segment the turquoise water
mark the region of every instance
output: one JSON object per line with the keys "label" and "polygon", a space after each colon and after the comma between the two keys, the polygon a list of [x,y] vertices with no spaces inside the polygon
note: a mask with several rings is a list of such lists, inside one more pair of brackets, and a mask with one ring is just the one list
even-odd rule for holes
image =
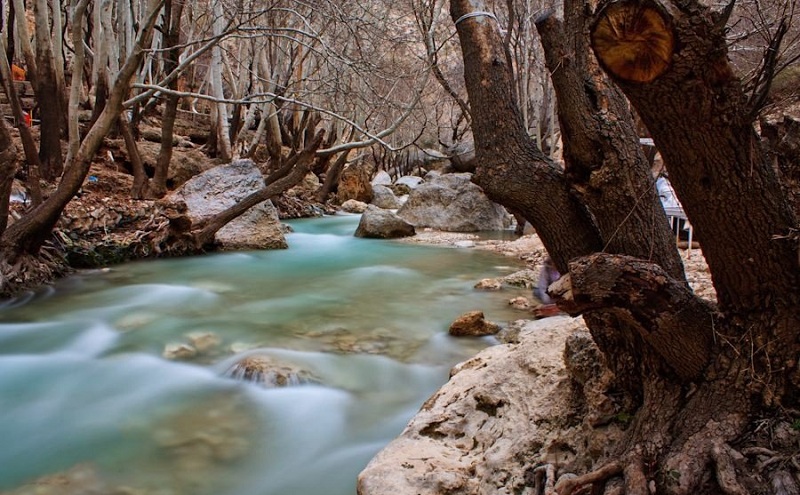
{"label": "turquoise water", "polygon": [[[0,315],[0,491],[20,493],[25,484],[46,475],[64,473],[78,494],[96,486],[108,491],[122,487],[144,494],[354,495],[356,475],[376,452],[397,435],[426,398],[445,382],[451,366],[494,342],[490,339],[453,339],[445,333],[453,318],[476,308],[500,324],[525,316],[509,308],[507,301],[522,292],[486,293],[472,289],[478,279],[508,274],[521,268],[515,260],[476,250],[437,248],[352,237],[359,218],[351,215],[294,221],[288,250],[229,253],[171,260],[152,260],[78,274],[32,296],[4,303]],[[223,377],[225,370],[245,356],[267,356],[311,373],[319,383],[273,390]],[[211,342],[190,359],[177,360],[162,358],[166,346],[191,343],[196,334],[211,335]]]}

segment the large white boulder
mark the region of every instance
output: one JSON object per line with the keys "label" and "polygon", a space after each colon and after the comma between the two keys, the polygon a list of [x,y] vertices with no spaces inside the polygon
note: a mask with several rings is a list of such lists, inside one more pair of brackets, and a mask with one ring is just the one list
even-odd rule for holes
{"label": "large white boulder", "polygon": [[503,207],[491,201],[477,185],[471,182],[472,175],[467,173],[447,174],[429,173],[423,182],[410,192],[408,199],[398,211],[398,215],[416,227],[427,227],[439,230],[455,232],[467,232],[501,230],[510,227],[511,217]]}
{"label": "large white boulder", "polygon": [[[508,495],[533,492],[530,487],[533,469],[541,463],[554,464],[557,475],[579,471],[594,460],[607,454],[622,431],[620,425],[610,420],[588,424],[580,418],[586,407],[592,413],[594,401],[587,405],[586,395],[595,397],[602,371],[595,370],[599,355],[581,319],[560,316],[526,323],[515,343],[490,347],[452,370],[450,381],[425,403],[400,436],[375,456],[358,477],[358,495]],[[580,370],[566,369],[565,354]],[[576,381],[570,374],[596,375]],[[569,348],[576,348],[577,358],[570,357]],[[566,346],[571,339],[582,344]]]}
{"label": "large white boulder", "polygon": [[[231,163],[215,167],[194,177],[170,194],[168,201],[183,201],[187,205],[189,217],[195,222],[218,213],[232,206],[246,197],[264,187],[264,179],[258,167],[250,160],[237,160]],[[224,249],[278,249],[288,247],[275,206],[268,200],[253,207],[218,231],[214,240]]]}

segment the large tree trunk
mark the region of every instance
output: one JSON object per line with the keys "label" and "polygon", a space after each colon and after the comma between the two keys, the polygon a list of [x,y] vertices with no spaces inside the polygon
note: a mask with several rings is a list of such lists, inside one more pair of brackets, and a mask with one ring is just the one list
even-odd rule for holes
{"label": "large tree trunk", "polygon": [[626,100],[616,87],[608,82],[591,54],[588,41],[588,27],[578,2],[566,0],[564,6],[566,17],[563,23],[551,14],[539,19],[536,24],[545,50],[547,67],[550,71],[558,104],[557,109],[564,150],[565,171],[572,188],[592,212],[604,243],[604,253],[623,253],[653,261],[661,266],[674,278],[684,278],[683,268],[667,218],[657,194],[649,164],[642,150]]}
{"label": "large tree trunk", "polygon": [[560,167],[538,149],[526,133],[519,110],[513,99],[514,89],[512,73],[493,18],[485,15],[461,18],[481,9],[466,0],[451,0],[451,16],[457,21],[457,25],[464,61],[464,75],[470,102],[477,159],[482,166],[478,167],[473,180],[494,200],[522,213],[536,230],[560,271],[566,272],[569,260],[592,252],[601,251],[603,245],[598,231],[585,207],[572,193]]}
{"label": "large tree trunk", "polygon": [[[797,407],[800,289],[796,237],[797,223],[767,162],[760,156],[750,112],[725,58],[724,23],[691,1],[664,8],[632,0],[612,3],[600,14],[617,16],[620,8],[630,8],[629,17],[613,19],[611,29],[597,21],[591,26],[595,51],[620,55],[608,36],[630,36],[633,54],[668,40],[669,58],[661,51],[642,57],[650,66],[630,68],[631,54],[602,61],[607,70],[621,69],[615,77],[640,113],[664,156],[673,182],[706,254],[720,301],[717,308],[697,298],[688,287],[664,233],[663,213],[657,210],[650,177],[624,104],[587,60],[584,21],[568,16],[565,29],[552,17],[541,18],[539,25],[559,100],[559,117],[564,135],[566,172],[540,173],[549,166],[523,132],[501,36],[493,18],[474,0],[451,0],[451,11],[461,41],[479,165],[475,179],[494,199],[526,214],[564,275],[553,289],[562,308],[574,315],[583,314],[595,340],[629,390],[640,387],[641,394],[627,412],[634,414],[627,440],[615,448],[614,460],[579,478],[558,483],[557,494],[566,495],[591,483],[599,494],[607,477],[623,476],[626,493],[647,494],[653,484],[661,494],[748,493],[733,469],[735,455],[729,443],[746,431],[757,414],[769,413],[768,407]],[[667,31],[647,40],[648,33],[628,31],[659,19]],[[528,191],[557,205],[557,209],[519,199]],[[586,10],[565,6],[569,15],[579,15]],[[563,224],[564,213],[578,220]],[[624,205],[625,212],[615,211],[614,205]],[[651,5],[655,13],[641,13]],[[568,42],[564,32],[576,36]]]}

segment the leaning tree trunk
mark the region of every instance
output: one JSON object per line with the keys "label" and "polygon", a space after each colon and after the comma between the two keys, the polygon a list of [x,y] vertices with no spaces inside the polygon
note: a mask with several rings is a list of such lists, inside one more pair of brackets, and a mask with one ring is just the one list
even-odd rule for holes
{"label": "leaning tree trunk", "polygon": [[[214,236],[221,228],[253,207],[284,192],[302,181],[309,171],[316,152],[323,140],[325,130],[319,130],[313,137],[309,137],[306,141],[306,147],[301,151],[288,158],[280,168],[265,179],[265,187],[249,195],[233,206],[202,222],[194,228],[193,236],[195,247],[199,249],[213,242]],[[309,129],[309,133],[313,132],[313,126]]]}
{"label": "leaning tree trunk", "polygon": [[[677,191],[702,242],[720,299],[718,310],[695,296],[669,262],[670,253],[642,256],[641,239],[651,235],[645,214],[635,220],[644,231],[627,231],[597,199],[605,194],[628,201],[642,197],[641,172],[617,169],[639,140],[623,127],[610,126],[620,108],[591,67],[577,68],[585,74],[561,87],[559,105],[585,105],[584,114],[600,116],[590,120],[566,108],[558,109],[565,130],[567,173],[541,174],[549,166],[524,133],[514,99],[510,72],[496,21],[473,0],[451,0],[451,11],[461,41],[479,166],[475,179],[493,199],[524,212],[565,276],[553,290],[560,298],[559,305],[573,315],[583,314],[601,349],[612,362],[629,363],[614,368],[639,381],[642,394],[625,442],[617,446],[613,461],[583,476],[558,484],[557,494],[566,495],[591,483],[595,493],[602,493],[605,478],[623,476],[626,493],[649,493],[653,484],[660,493],[746,493],[735,472],[731,443],[767,405],[797,408],[799,302],[796,222],[768,165],[759,157],[755,134],[737,84],[732,84],[719,20],[688,0],[672,13],[657,7],[642,15],[642,2],[615,2],[605,9],[591,28],[595,52],[622,53],[612,36],[630,36],[632,49],[617,59],[602,61],[609,71],[620,61],[620,85],[634,103],[662,151]],[[581,57],[579,41],[573,50],[560,42],[559,24],[544,18],[540,23],[550,63],[572,64]],[[677,41],[669,39],[669,50],[643,56],[644,61],[667,60],[664,70],[631,71],[630,56],[669,38],[672,24]],[[520,200],[522,190],[553,201],[556,210]],[[647,41],[653,19],[662,19],[663,31]],[[611,235],[622,235],[613,254],[606,254]],[[653,212],[652,195],[637,207]],[[632,9],[631,17],[614,18],[624,6]],[[566,72],[554,75],[554,85],[573,76]],[[563,225],[563,211],[581,220]],[[757,198],[745,201],[742,193],[757,191]],[[611,27],[603,27],[603,17],[611,14]],[[602,160],[586,154],[600,148]],[[631,143],[614,142],[626,133]],[[647,32],[627,32],[645,25]],[[584,30],[569,29],[582,38]],[[609,187],[622,187],[622,191],[605,191]],[[682,54],[671,59],[676,46]]]}
{"label": "leaning tree trunk", "polygon": [[566,272],[569,260],[588,253],[602,250],[602,240],[584,205],[574,197],[560,168],[536,147],[525,131],[520,112],[513,99],[514,89],[512,74],[493,19],[473,7],[477,3],[466,0],[451,0],[451,15],[456,20],[464,61],[464,74],[470,102],[477,160],[482,166],[477,169],[473,180],[494,200],[522,213],[536,230],[559,270]]}
{"label": "leaning tree trunk", "polygon": [[14,178],[17,168],[17,153],[11,135],[5,121],[4,115],[0,111],[0,236],[5,231],[8,221],[10,197]]}
{"label": "leaning tree trunk", "polygon": [[[149,46],[155,22],[161,9],[163,0],[149,0],[147,8],[147,17],[142,21],[136,44],[117,75],[108,101],[96,122],[91,127],[67,166],[57,189],[40,205],[9,227],[0,239],[0,249],[4,258],[10,262],[22,254],[36,254],[49,237],[61,214],[68,203],[79,191],[88,173],[92,160],[112,125],[116,122],[123,107],[124,100],[130,88],[130,84],[145,54],[144,47]],[[74,15],[73,22],[77,24],[82,23],[82,19]]]}

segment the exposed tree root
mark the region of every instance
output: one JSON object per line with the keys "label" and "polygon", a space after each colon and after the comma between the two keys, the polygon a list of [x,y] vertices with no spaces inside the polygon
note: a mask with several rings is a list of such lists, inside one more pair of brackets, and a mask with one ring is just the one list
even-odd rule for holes
{"label": "exposed tree root", "polygon": [[555,491],[558,495],[571,495],[580,489],[588,485],[603,484],[609,478],[623,473],[623,466],[618,462],[611,462],[596,470],[574,478],[563,479],[556,484]]}
{"label": "exposed tree root", "polygon": [[720,442],[715,442],[711,450],[711,456],[714,462],[716,469],[716,480],[723,492],[729,495],[748,495],[748,491],[744,488],[738,480],[734,464],[734,456],[742,458],[742,455],[734,450],[727,444]]}

